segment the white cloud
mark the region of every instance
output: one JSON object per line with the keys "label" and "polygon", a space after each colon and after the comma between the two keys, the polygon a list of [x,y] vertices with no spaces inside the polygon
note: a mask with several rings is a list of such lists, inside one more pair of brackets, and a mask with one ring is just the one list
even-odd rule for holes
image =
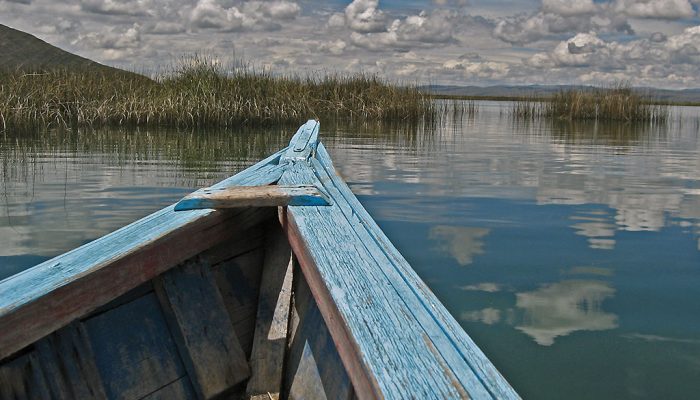
{"label": "white cloud", "polygon": [[691,3],[687,0],[615,0],[612,8],[615,12],[627,15],[632,17],[643,18],[675,19],[684,18],[692,18],[695,13]]}
{"label": "white cloud", "polygon": [[354,31],[363,33],[380,32],[386,29],[387,18],[384,12],[378,8],[379,4],[379,0],[355,0],[346,7],[344,15],[347,26]]}
{"label": "white cloud", "polygon": [[599,7],[595,5],[592,0],[542,0],[542,11],[548,13],[552,13],[567,17],[570,16],[575,16],[585,14],[591,14],[597,12]]}
{"label": "white cloud", "polygon": [[287,1],[272,1],[268,2],[256,1],[244,2],[237,6],[226,7],[216,0],[199,0],[190,14],[189,21],[194,28],[209,29],[217,29],[227,31],[256,30],[267,30],[278,29],[280,21],[295,19],[301,8],[295,3]]}
{"label": "white cloud", "polygon": [[507,76],[510,70],[510,65],[502,62],[486,61],[453,60],[452,60],[448,60],[442,65],[448,69],[460,71],[464,77],[469,79],[476,78],[492,80],[503,78]]}
{"label": "white cloud", "polygon": [[124,30],[117,28],[112,28],[104,32],[94,33],[90,33],[79,36],[77,41],[91,46],[92,47],[103,49],[111,49],[115,50],[140,47],[141,43],[141,27],[138,23]]}
{"label": "white cloud", "polygon": [[146,15],[147,7],[145,0],[81,0],[81,9],[85,11],[103,14],[126,15]]}
{"label": "white cloud", "polygon": [[525,44],[563,34],[570,33],[594,31],[599,32],[621,32],[632,34],[633,30],[625,19],[614,15],[607,15],[600,10],[599,14],[580,13],[560,14],[549,12],[540,12],[530,15],[520,15],[501,19],[497,22],[493,32],[494,36],[506,42],[514,44]]}
{"label": "white cloud", "polygon": [[[436,10],[430,13],[423,11],[416,15],[411,15],[401,19],[395,19],[381,31],[365,32],[359,31],[350,24],[348,26],[352,31],[349,39],[353,45],[367,50],[374,51],[396,50],[407,51],[411,48],[431,46],[435,44],[443,44],[454,41],[453,32],[453,27],[459,23],[459,17],[455,12],[447,10]],[[336,27],[339,21],[332,15],[327,25]]]}
{"label": "white cloud", "polygon": [[343,54],[348,44],[344,41],[339,39],[337,40],[331,41],[321,44],[320,50],[334,55],[338,55]]}

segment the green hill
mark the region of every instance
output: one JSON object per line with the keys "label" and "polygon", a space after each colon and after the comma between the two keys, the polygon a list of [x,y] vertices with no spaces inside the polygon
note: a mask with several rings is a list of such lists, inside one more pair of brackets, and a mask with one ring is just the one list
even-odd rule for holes
{"label": "green hill", "polygon": [[52,69],[78,69],[101,70],[105,72],[113,72],[128,73],[128,72],[100,64],[91,60],[75,55],[43,41],[30,34],[0,24],[0,70],[25,70],[32,71]]}

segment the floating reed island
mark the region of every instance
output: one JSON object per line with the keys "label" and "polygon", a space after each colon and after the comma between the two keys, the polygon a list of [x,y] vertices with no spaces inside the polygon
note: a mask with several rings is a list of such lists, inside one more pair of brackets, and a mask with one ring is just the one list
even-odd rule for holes
{"label": "floating reed island", "polygon": [[577,89],[563,90],[550,97],[542,98],[528,98],[514,101],[511,111],[513,117],[519,119],[529,119],[550,118],[564,120],[585,120],[665,123],[669,117],[668,105],[655,104],[653,100],[636,92],[628,84],[619,84],[611,87],[602,87],[590,89]]}
{"label": "floating reed island", "polygon": [[0,129],[87,126],[138,126],[187,128],[277,125],[310,118],[417,122],[435,117],[440,111],[429,98],[414,86],[404,86],[387,82],[374,75],[360,73],[351,75],[331,74],[304,77],[273,74],[269,71],[244,66],[227,70],[206,60],[196,59],[187,62],[156,79],[150,79],[142,75],[123,71],[79,70],[55,70],[32,73],[17,71],[0,71]]}

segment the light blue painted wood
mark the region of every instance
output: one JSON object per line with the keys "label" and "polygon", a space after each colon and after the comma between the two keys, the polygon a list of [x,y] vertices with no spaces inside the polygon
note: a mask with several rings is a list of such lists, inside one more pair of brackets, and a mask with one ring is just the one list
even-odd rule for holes
{"label": "light blue painted wood", "polygon": [[[355,230],[369,249],[373,249],[373,255],[385,272],[387,279],[391,280],[404,301],[422,327],[431,334],[433,345],[449,364],[450,368],[457,373],[465,372],[458,377],[473,398],[484,398],[511,399],[520,398],[513,389],[432,292],[389,240],[342,179],[336,174],[329,155],[323,145],[319,144],[316,155],[316,159],[312,161],[315,171],[325,183],[324,172],[346,202],[347,208],[343,207],[344,203],[338,199],[342,210],[348,220],[353,222]],[[481,385],[488,393],[480,393],[485,397],[478,397],[472,393]],[[461,369],[466,365],[472,371],[473,377]]]}
{"label": "light blue painted wood", "polygon": [[303,162],[295,159],[280,180],[280,184],[322,184],[334,203],[333,207],[289,207],[288,209],[334,303],[358,350],[361,362],[376,386],[376,395],[391,398],[417,397],[422,398],[519,398],[516,393],[459,326],[386,238],[349,189],[335,173],[324,147],[320,144],[315,152],[316,158]]}
{"label": "light blue painted wood", "polygon": [[[214,210],[196,210],[184,212],[175,212],[172,205],[87,244],[12,276],[0,281],[0,359],[53,331],[81,315],[36,315],[34,321],[29,314],[22,320],[29,325],[42,325],[35,327],[27,327],[20,336],[16,327],[7,325],[9,320],[8,315],[14,318],[26,307],[61,288],[65,287],[118,260],[140,251],[160,238],[191,224],[195,224],[218,212]],[[251,167],[221,182],[213,187],[250,186],[274,183],[283,172],[278,163],[286,148],[265,159]],[[87,312],[103,304],[88,304]],[[84,302],[89,303],[90,298],[85,298]]]}
{"label": "light blue painted wood", "polygon": [[287,151],[282,157],[280,161],[280,165],[284,165],[286,162],[293,161],[306,161],[315,152],[318,141],[319,131],[320,125],[318,121],[314,120],[308,120],[305,124],[300,127],[290,141],[290,144]]}
{"label": "light blue painted wood", "polygon": [[[318,143],[319,123],[311,119],[297,131],[287,148],[212,188],[271,184],[277,181],[282,185],[314,185],[328,196],[332,205],[327,207],[289,205],[288,211],[292,224],[292,235],[298,232],[304,258],[312,262],[317,285],[313,295],[327,303],[318,305],[337,345],[345,345],[340,353],[353,381],[358,397],[411,398],[435,398],[518,399],[517,394],[412,269],[379,228],[335,171],[325,148]],[[19,348],[9,348],[1,332],[14,328],[4,324],[5,317],[17,313],[45,296],[146,247],[162,236],[208,217],[217,211],[201,210],[178,212],[171,206],[111,234],[0,282],[0,359]],[[47,334],[48,325],[34,336]],[[366,390],[357,392],[358,385]]]}
{"label": "light blue painted wood", "polygon": [[[200,209],[213,209],[255,207],[272,207],[293,205],[300,206],[324,206],[329,205],[330,201],[324,193],[314,186],[302,185],[293,186],[271,185],[245,187],[211,188],[201,189],[185,197],[176,204],[174,210],[181,211]],[[279,169],[283,171],[284,167]]]}

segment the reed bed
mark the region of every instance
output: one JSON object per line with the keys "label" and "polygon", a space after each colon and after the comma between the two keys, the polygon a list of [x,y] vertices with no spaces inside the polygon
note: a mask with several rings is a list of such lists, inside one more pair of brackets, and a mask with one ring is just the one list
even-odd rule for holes
{"label": "reed bed", "polygon": [[417,121],[434,118],[436,111],[430,98],[419,91],[416,87],[391,84],[374,75],[364,74],[346,75],[330,74],[317,77],[281,76],[247,67],[240,67],[227,71],[205,60],[190,61],[154,80],[133,73],[85,70],[79,71],[56,70],[33,73],[14,71],[0,72],[0,130],[11,127],[28,128],[90,126],[135,126],[188,128],[274,125],[286,123],[298,124],[300,120],[311,118],[323,118],[388,121],[392,120]]}
{"label": "reed bed", "polygon": [[633,91],[629,85],[621,84],[611,87],[605,87],[586,90],[564,90],[548,98],[531,98],[514,101],[510,114],[515,118],[532,120],[542,118],[551,118],[563,120],[586,120],[665,123],[669,117],[668,105],[654,104],[651,100]]}

